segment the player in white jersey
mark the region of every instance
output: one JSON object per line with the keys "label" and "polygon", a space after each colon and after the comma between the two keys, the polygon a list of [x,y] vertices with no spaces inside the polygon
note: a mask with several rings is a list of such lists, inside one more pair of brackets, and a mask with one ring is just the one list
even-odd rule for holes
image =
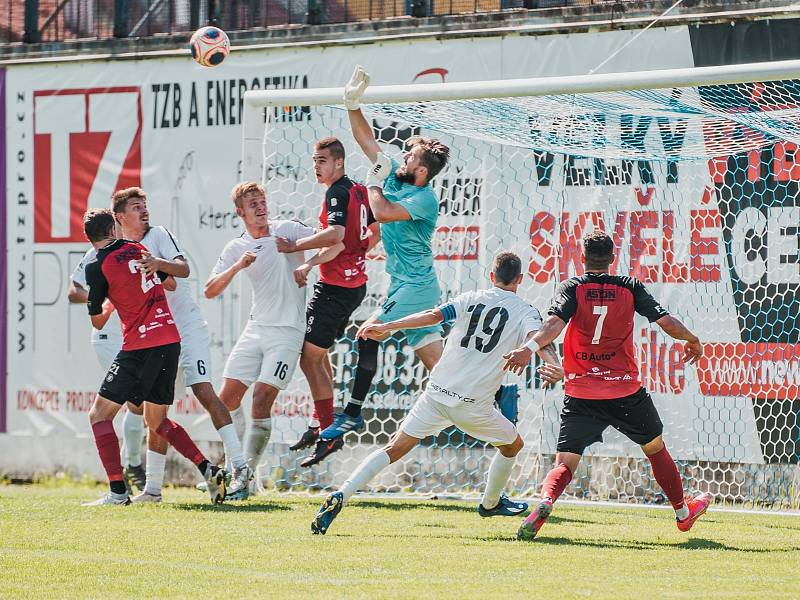
{"label": "player in white jersey", "polygon": [[[137,186],[117,191],[112,197],[114,213],[124,239],[140,242],[151,254],[141,261],[147,274],[159,271],[175,276],[177,285],[176,290],[166,293],[168,303],[181,337],[180,360],[185,386],[191,387],[194,395],[206,410],[219,434],[233,469],[233,481],[228,489],[232,492],[247,486],[252,475],[246,464],[242,447],[229,411],[217,395],[211,383],[210,339],[208,327],[186,279],[190,272],[189,266],[176,240],[165,227],[150,225],[146,193]],[[151,430],[148,436],[147,466],[145,492],[133,498],[131,502],[160,502],[168,442]]]}
{"label": "player in white jersey", "polygon": [[[323,535],[349,498],[387,466],[403,457],[423,439],[453,425],[468,435],[496,446],[498,450],[489,467],[486,486],[478,511],[482,517],[521,515],[527,508],[527,503],[511,501],[502,493],[523,443],[514,425],[494,407],[495,394],[503,379],[504,354],[528,340],[542,325],[540,313],[515,294],[522,279],[521,260],[512,252],[501,252],[495,258],[491,279],[493,288],[463,293],[442,306],[385,323],[364,323],[358,333],[359,338],[376,338],[400,329],[427,327],[451,321],[452,327],[441,358],[431,371],[427,387],[416,402],[387,446],[369,455],[337,491],[327,497],[311,525],[312,533]],[[548,346],[538,351],[539,356],[554,367],[540,374],[550,384],[563,376],[554,348]]]}
{"label": "player in white jersey", "polygon": [[[304,252],[278,253],[276,238],[285,238],[292,242],[316,233],[314,229],[296,221],[269,220],[266,197],[263,187],[255,182],[245,182],[234,187],[231,196],[237,214],[243,221],[246,232],[226,245],[205,286],[205,297],[214,298],[224,291],[239,271],[244,271],[252,285],[252,304],[249,320],[227,360],[220,395],[236,421],[244,422],[240,401],[253,383],[252,422],[245,438],[245,452],[248,465],[252,470],[256,467],[270,436],[272,406],[278,394],[292,379],[302,348],[306,325],[305,317],[306,295],[304,275],[294,272],[304,264],[312,266],[333,260],[344,247],[342,242],[324,249],[306,261]],[[247,493],[241,490],[237,496],[246,497]]]}
{"label": "player in white jersey", "polygon": [[[145,473],[141,456],[145,438],[144,433],[143,407],[130,403],[126,403],[127,410],[123,418],[123,461],[125,478],[129,486],[134,485],[142,492],[145,486]],[[117,312],[113,311],[103,329],[99,330],[92,328],[91,343],[102,371],[106,372],[122,347],[122,337],[121,326]],[[87,265],[96,260],[96,250],[92,247],[85,254],[70,276],[68,299],[70,303],[86,304],[88,299],[88,288],[85,271]]]}

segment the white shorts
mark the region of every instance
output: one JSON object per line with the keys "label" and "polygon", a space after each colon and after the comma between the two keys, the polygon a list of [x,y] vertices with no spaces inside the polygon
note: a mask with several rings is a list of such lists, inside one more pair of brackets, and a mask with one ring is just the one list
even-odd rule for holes
{"label": "white shorts", "polygon": [[194,327],[186,332],[181,333],[181,350],[179,362],[183,375],[185,387],[189,387],[198,383],[211,382],[211,371],[210,338],[207,326],[204,322],[203,326]]}
{"label": "white shorts", "polygon": [[496,409],[490,401],[478,403],[469,403],[461,402],[455,406],[448,406],[434,399],[438,393],[426,391],[418,399],[400,426],[400,430],[412,437],[422,439],[438,433],[449,426],[454,425],[471,437],[498,446],[513,443],[517,436],[517,431],[514,425]]}
{"label": "white shorts", "polygon": [[111,339],[92,341],[92,345],[101,368],[105,374],[116,357],[121,350],[122,340],[116,337]]}
{"label": "white shorts", "polygon": [[238,380],[249,387],[254,381],[267,384],[279,390],[284,390],[292,379],[301,351],[304,338],[304,331],[291,327],[277,327],[260,325],[249,321],[231,352],[226,363],[223,375],[225,378]]}

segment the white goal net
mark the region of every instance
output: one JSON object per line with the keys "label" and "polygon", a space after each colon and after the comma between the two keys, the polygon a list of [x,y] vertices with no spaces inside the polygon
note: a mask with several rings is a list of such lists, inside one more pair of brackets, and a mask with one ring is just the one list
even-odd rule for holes
{"label": "white goal net", "polygon": [[[641,320],[634,329],[642,382],[652,393],[665,426],[664,438],[691,489],[713,492],[719,503],[773,509],[797,509],[800,501],[800,291],[800,69],[796,63],[729,68],[546,80],[369,89],[365,110],[386,153],[398,156],[408,138],[419,133],[440,139],[451,148],[451,164],[432,182],[441,204],[433,248],[443,298],[487,285],[492,256],[503,248],[521,254],[526,273],[520,294],[544,313],[559,282],[583,271],[579,241],[586,228],[601,227],[613,237],[619,254],[614,270],[640,278],[661,302],[701,337],[707,354],[696,368],[681,363],[682,345]],[[346,145],[348,175],[363,181],[368,164],[350,134],[346,112],[337,105],[341,90],[304,91],[249,94],[243,161],[245,174],[263,173],[271,212],[316,224],[324,193],[313,177],[311,154],[315,140],[334,134]],[[281,490],[325,489],[340,484],[369,452],[389,439],[425,384],[426,372],[400,333],[381,345],[378,373],[364,406],[368,430],[348,436],[345,448],[311,470],[298,467],[303,456],[287,449],[303,432],[313,404],[302,374],[276,402],[271,443],[263,461],[265,484]],[[479,493],[494,450],[452,428],[422,445],[371,483],[371,491],[467,496]],[[583,499],[657,503],[666,501],[638,447],[610,428],[601,444],[592,445],[566,494]],[[518,427],[525,443],[510,483],[514,495],[535,495],[554,458],[563,388],[544,388],[531,367],[522,378],[508,378],[506,396],[518,398]],[[368,296],[346,334],[331,352],[337,394],[351,387],[357,357],[353,338],[357,325],[377,308],[389,284],[379,246],[368,265]]]}

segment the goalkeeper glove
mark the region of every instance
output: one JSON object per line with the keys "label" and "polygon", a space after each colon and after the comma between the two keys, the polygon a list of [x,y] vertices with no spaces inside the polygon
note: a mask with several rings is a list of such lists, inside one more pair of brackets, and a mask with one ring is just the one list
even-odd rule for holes
{"label": "goalkeeper glove", "polygon": [[377,187],[382,188],[385,179],[391,174],[392,166],[391,160],[382,152],[377,154],[375,162],[371,166],[365,183],[366,187]]}
{"label": "goalkeeper glove", "polygon": [[363,94],[370,81],[370,76],[361,65],[357,65],[349,81],[345,86],[343,99],[345,107],[349,110],[358,110],[360,106],[360,101]]}

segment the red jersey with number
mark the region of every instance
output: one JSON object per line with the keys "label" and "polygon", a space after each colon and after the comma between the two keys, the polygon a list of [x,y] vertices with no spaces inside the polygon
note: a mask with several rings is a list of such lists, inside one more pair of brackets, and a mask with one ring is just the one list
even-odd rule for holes
{"label": "red jersey with number", "polygon": [[638,367],[633,340],[634,312],[639,313],[652,322],[668,314],[649,293],[641,282],[631,277],[592,273],[569,279],[561,285],[548,313],[557,316],[568,323],[563,346],[563,366],[565,373],[565,391],[568,396],[584,399],[615,399],[633,394],[641,388]]}
{"label": "red jersey with number", "polygon": [[321,230],[336,225],[342,226],[345,230],[343,251],[331,261],[320,265],[320,281],[327,284],[350,288],[360,287],[366,283],[366,255],[369,239],[368,235],[369,227],[375,220],[368,203],[367,190],[363,185],[355,183],[345,175],[328,188],[319,218]]}
{"label": "red jersey with number", "polygon": [[122,349],[126,351],[150,348],[180,342],[180,337],[168,305],[162,283],[162,274],[145,275],[138,267],[138,261],[142,258],[145,247],[138,243],[125,240],[117,240],[98,251],[96,261],[86,266],[86,282],[89,287],[88,310],[90,315],[102,314],[102,305],[106,298],[110,299],[120,317],[123,335]]}

